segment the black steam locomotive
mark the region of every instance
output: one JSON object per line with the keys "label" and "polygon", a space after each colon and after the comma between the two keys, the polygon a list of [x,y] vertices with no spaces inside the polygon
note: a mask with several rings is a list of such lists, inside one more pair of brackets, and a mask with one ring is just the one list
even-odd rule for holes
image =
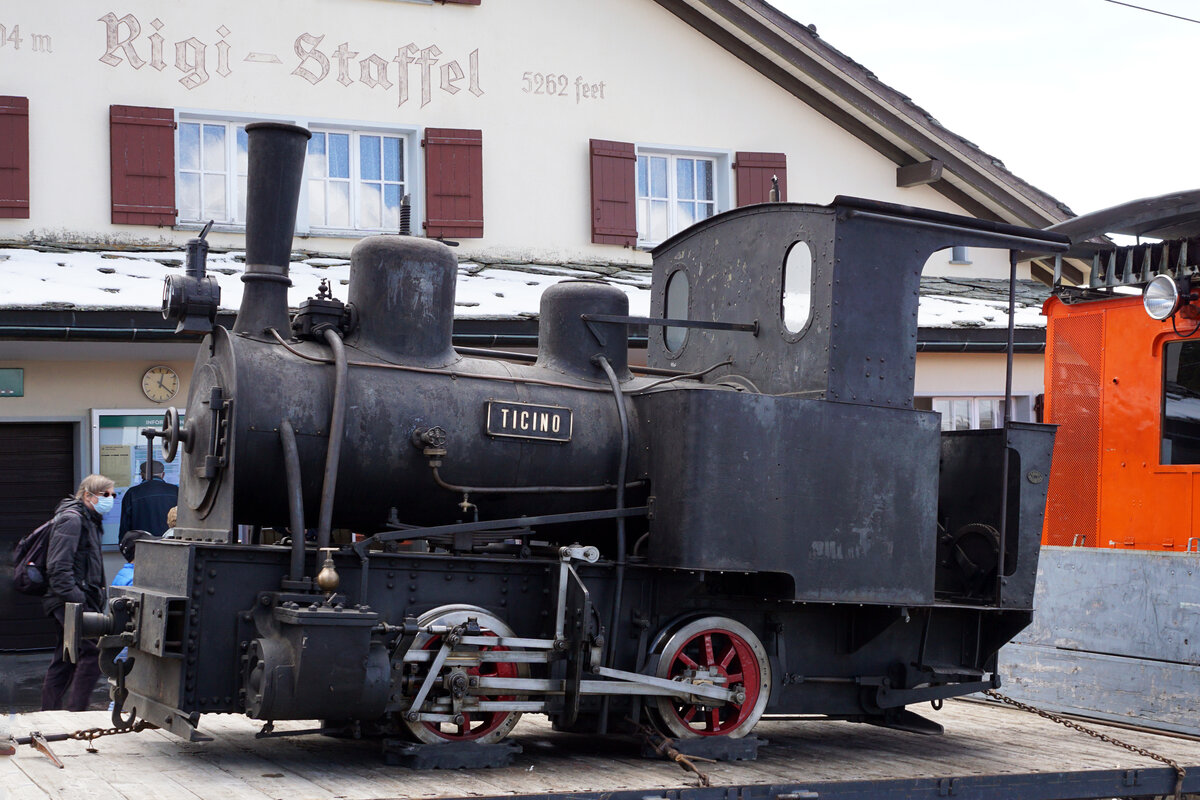
{"label": "black steam locomotive", "polygon": [[[525,712],[546,714],[559,729],[607,731],[647,717],[673,737],[744,736],[764,714],[817,714],[926,732],[942,730],[905,707],[998,686],[996,650],[1029,623],[1053,436],[1052,427],[1011,422],[1001,429],[942,433],[937,414],[913,409],[919,277],[929,253],[953,245],[1048,251],[1066,248],[1060,236],[958,216],[848,198],[823,206],[774,203],[733,210],[697,224],[655,249],[651,318],[631,318],[623,292],[595,281],[564,281],[542,296],[537,361],[457,352],[451,342],[457,259],[441,242],[395,235],[369,237],[354,248],[346,304],[322,292],[288,315],[288,266],[307,130],[266,123],[251,126],[245,295],[233,330],[214,326],[218,289],[204,273],[204,239],[192,240],[187,274],[168,279],[163,309],[185,331],[207,333],[193,375],[184,424],[173,410],[160,431],[168,458],[182,457],[177,538],[140,544],[134,586],[115,590],[104,614],[68,616],[73,635],[99,637],[120,724],[138,717],[191,739],[204,713],[241,713],[260,720],[311,719],[430,742],[498,742]],[[648,326],[647,368],[629,368],[629,326]]]}

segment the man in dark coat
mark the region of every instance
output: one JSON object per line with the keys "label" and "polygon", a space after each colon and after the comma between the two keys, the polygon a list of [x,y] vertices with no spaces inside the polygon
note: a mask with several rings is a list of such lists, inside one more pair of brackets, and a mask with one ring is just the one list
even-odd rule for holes
{"label": "man in dark coat", "polygon": [[111,509],[115,494],[113,481],[102,475],[88,475],[81,483],[76,495],[62,500],[56,509],[48,545],[46,560],[48,588],[43,601],[43,611],[57,623],[57,642],[53,658],[45,677],[42,694],[42,710],[51,710],[63,708],[72,711],[87,711],[100,671],[97,645],[91,640],[81,639],[76,663],[64,660],[64,607],[67,602],[82,603],[87,611],[102,612],[106,597],[106,583],[101,553],[102,515]]}
{"label": "man in dark coat", "polygon": [[160,537],[168,527],[166,520],[168,510],[177,505],[178,487],[163,480],[164,467],[162,463],[156,460],[152,462],[153,468],[152,475],[148,470],[148,463],[141,464],[142,482],[128,489],[122,497],[119,537],[123,537],[130,530],[143,530]]}

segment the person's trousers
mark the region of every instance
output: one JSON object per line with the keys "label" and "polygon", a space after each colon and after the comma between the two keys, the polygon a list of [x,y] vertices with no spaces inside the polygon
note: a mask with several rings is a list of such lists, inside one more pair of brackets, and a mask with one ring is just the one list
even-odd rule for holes
{"label": "person's trousers", "polygon": [[98,646],[94,641],[81,638],[77,663],[65,661],[63,650],[64,638],[64,610],[61,606],[52,613],[57,631],[57,641],[53,657],[44,680],[42,694],[42,710],[52,710],[87,711],[100,673]]}

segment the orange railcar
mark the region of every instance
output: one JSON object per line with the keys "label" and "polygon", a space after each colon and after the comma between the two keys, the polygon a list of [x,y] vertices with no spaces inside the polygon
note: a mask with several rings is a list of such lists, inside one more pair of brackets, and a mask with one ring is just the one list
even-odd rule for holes
{"label": "orange railcar", "polygon": [[1200,380],[1193,365],[1200,360],[1200,338],[1189,319],[1154,321],[1144,312],[1140,293],[1066,304],[1055,296],[1046,302],[1047,332],[1045,421],[1060,425],[1055,445],[1043,544],[1183,552],[1200,547],[1200,400]]}

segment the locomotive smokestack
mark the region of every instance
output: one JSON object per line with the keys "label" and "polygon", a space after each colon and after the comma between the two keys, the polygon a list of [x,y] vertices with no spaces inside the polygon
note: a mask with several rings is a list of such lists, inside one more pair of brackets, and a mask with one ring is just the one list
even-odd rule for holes
{"label": "locomotive smokestack", "polygon": [[246,285],[233,332],[257,334],[268,328],[287,332],[289,324],[287,296],[290,256],[300,189],[303,181],[303,165],[310,132],[301,127],[280,123],[264,122],[247,125],[248,153],[246,248],[246,271],[242,278]]}

